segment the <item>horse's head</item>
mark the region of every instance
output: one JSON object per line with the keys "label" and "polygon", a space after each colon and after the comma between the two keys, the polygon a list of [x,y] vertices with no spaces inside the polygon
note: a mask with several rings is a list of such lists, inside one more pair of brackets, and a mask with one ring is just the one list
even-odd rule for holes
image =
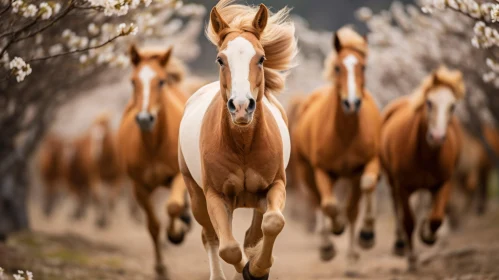
{"label": "horse's head", "polygon": [[131,79],[134,90],[133,99],[133,105],[137,113],[136,118],[137,123],[142,131],[151,131],[156,121],[158,113],[161,109],[161,102],[164,88],[167,84],[168,77],[166,68],[171,56],[172,48],[150,54],[142,54],[133,44],[130,49],[130,55],[134,68]]}
{"label": "horse's head", "polygon": [[234,124],[242,126],[248,125],[252,122],[257,103],[262,99],[265,89],[264,69],[265,57],[265,52],[260,40],[260,35],[264,30],[267,24],[269,12],[265,5],[261,4],[259,9],[254,18],[253,23],[244,30],[232,29],[225,21],[218,12],[216,6],[211,13],[211,22],[213,30],[219,37],[219,52],[216,60],[220,67],[220,75],[221,93],[227,104],[227,109],[231,117]]}
{"label": "horse's head", "polygon": [[458,101],[464,97],[465,89],[461,71],[452,71],[442,66],[426,79],[422,94],[424,101],[421,101],[423,111],[427,125],[427,142],[432,146],[439,146],[445,141],[448,131],[449,124],[451,121]]}
{"label": "horse's head", "polygon": [[365,39],[350,28],[343,28],[334,34],[333,44],[336,51],[336,58],[330,63],[333,63],[332,68],[336,90],[339,96],[342,107],[345,113],[354,113],[358,112],[362,104],[362,100],[364,96],[366,58],[367,52],[367,43]]}

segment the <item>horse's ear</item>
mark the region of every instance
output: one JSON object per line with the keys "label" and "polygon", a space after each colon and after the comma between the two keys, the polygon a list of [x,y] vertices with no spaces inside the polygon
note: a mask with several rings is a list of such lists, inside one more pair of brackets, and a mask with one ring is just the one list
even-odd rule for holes
{"label": "horse's ear", "polygon": [[159,57],[159,62],[162,67],[166,66],[171,57],[171,55],[173,51],[173,47],[169,47],[168,50]]}
{"label": "horse's ear", "polygon": [[333,36],[333,45],[337,53],[339,53],[341,51],[342,47],[339,37],[337,32],[335,32]]}
{"label": "horse's ear", "polygon": [[135,44],[131,44],[129,52],[131,61],[135,66],[139,64],[141,59],[140,54]]}
{"label": "horse's ear", "polygon": [[269,13],[268,9],[264,4],[260,4],[260,7],[253,21],[253,26],[259,35],[262,33],[267,25],[268,21]]}
{"label": "horse's ear", "polygon": [[215,33],[220,34],[224,29],[229,28],[229,26],[221,16],[218,11],[216,7],[214,7],[211,12],[210,19],[212,26],[213,29]]}

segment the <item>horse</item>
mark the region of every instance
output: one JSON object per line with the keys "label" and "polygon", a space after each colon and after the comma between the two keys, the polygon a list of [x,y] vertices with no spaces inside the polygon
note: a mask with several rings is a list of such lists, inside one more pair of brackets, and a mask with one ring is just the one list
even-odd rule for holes
{"label": "horse", "polygon": [[[294,25],[288,18],[289,9],[285,8],[272,14],[263,3],[258,7],[235,4],[230,0],[222,0],[211,11],[209,25],[206,32],[209,39],[219,49],[216,61],[219,67],[219,80],[203,87],[190,98],[186,106],[180,129],[179,159],[182,173],[192,201],[191,206],[195,218],[202,227],[202,241],[209,257],[210,279],[225,279],[220,259],[233,266],[237,272],[236,277],[242,276],[245,280],[268,279],[273,260],[272,254],[275,241],[285,225],[285,219],[282,213],[286,198],[286,180],[285,171],[290,155],[290,142],[286,114],[274,95],[283,90],[285,81],[284,71],[291,68],[297,49],[294,33]],[[243,253],[232,232],[233,210],[241,208],[253,208],[253,220],[245,236]]]}
{"label": "horse", "polygon": [[187,232],[190,228],[190,215],[188,209],[186,188],[179,170],[178,155],[178,138],[180,121],[187,97],[179,88],[176,81],[169,78],[167,68],[172,55],[172,48],[164,50],[140,50],[134,44],[130,48],[130,57],[134,68],[131,78],[133,89],[133,96],[129,102],[123,114],[118,134],[118,147],[122,165],[133,183],[135,196],[139,204],[146,213],[148,229],[154,244],[155,256],[155,270],[159,279],[168,279],[167,267],[163,264],[160,237],[160,223],[150,200],[152,192],[159,187],[169,188],[170,192],[166,207],[167,213],[170,219],[167,228],[167,237],[170,242],[177,245],[182,243]]}
{"label": "horse", "polygon": [[432,245],[437,241],[437,232],[442,223],[448,199],[452,189],[452,179],[459,159],[461,142],[459,135],[460,126],[454,114],[456,103],[464,98],[465,90],[462,73],[457,70],[450,70],[443,65],[425,78],[412,95],[399,98],[388,105],[383,112],[381,137],[380,156],[383,169],[388,179],[393,199],[395,217],[397,222],[396,233],[396,239],[393,250],[396,255],[403,256],[407,253],[409,271],[415,271],[417,267],[417,256],[414,252],[413,239],[413,233],[415,226],[414,216],[409,203],[410,195],[419,190],[427,190],[431,193],[432,199],[431,211],[423,221],[419,231],[420,238],[425,244]]}
{"label": "horse", "polygon": [[43,196],[43,213],[47,218],[51,216],[54,210],[62,189],[61,185],[63,182],[64,159],[63,154],[64,141],[62,137],[56,133],[50,131],[45,137],[41,145],[38,160],[38,166],[39,166],[42,184]]}
{"label": "horse", "polygon": [[459,131],[459,137],[461,141],[461,146],[459,160],[453,178],[453,184],[455,189],[452,195],[458,195],[460,194],[464,196],[464,205],[461,207],[455,203],[456,199],[451,196],[451,201],[449,202],[448,213],[451,228],[458,229],[461,221],[461,216],[468,213],[474,200],[476,201],[476,214],[480,215],[484,213],[487,200],[487,189],[488,179],[490,175],[492,166],[486,150],[482,142],[478,138],[474,136],[463,126]]}
{"label": "horse", "polygon": [[346,222],[334,193],[334,188],[340,177],[349,180],[351,184],[349,197],[346,210],[349,228],[349,247],[347,255],[348,263],[347,273],[355,273],[353,266],[359,256],[355,249],[355,227],[359,209],[359,202],[362,194],[366,199],[365,213],[362,227],[359,234],[359,244],[364,250],[374,246],[374,215],[372,209],[373,193],[380,176],[380,168],[378,151],[381,117],[380,112],[371,94],[365,87],[365,71],[368,48],[366,39],[350,28],[344,26],[334,34],[333,39],[334,51],[326,61],[326,74],[332,83],[314,91],[301,102],[292,132],[294,160],[299,172],[298,177],[311,193],[313,198],[312,207],[321,207],[322,215],[320,255],[323,261],[329,261],[335,257],[335,248],[329,236],[330,231],[326,226],[327,219],[332,220],[332,232],[337,235],[342,234],[346,227]]}

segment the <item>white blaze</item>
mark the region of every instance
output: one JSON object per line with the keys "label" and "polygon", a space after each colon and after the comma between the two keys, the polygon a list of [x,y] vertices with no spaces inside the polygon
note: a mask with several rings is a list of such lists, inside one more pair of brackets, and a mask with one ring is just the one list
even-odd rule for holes
{"label": "white blaze", "polygon": [[142,84],[143,90],[143,95],[142,112],[147,112],[147,109],[149,105],[151,89],[151,82],[152,80],[156,75],[155,71],[150,67],[149,66],[145,66],[140,70],[139,74],[139,78]]}
{"label": "white blaze", "polygon": [[356,99],[356,84],[355,67],[358,63],[359,62],[357,58],[353,55],[349,55],[344,59],[343,63],[345,66],[347,70],[348,75],[347,79],[348,89],[348,100],[350,103],[354,103]]}
{"label": "white blaze", "polygon": [[250,69],[250,64],[253,57],[255,56],[256,52],[253,46],[249,41],[242,37],[238,37],[229,42],[227,48],[222,52],[226,55],[231,75],[232,84],[231,85],[231,96],[235,101],[240,100],[244,102],[251,97],[251,88],[249,79]]}
{"label": "white blaze", "polygon": [[450,88],[444,87],[446,88],[440,88],[438,91],[430,92],[427,98],[432,101],[433,106],[432,110],[435,110],[434,114],[435,118],[434,123],[433,121],[434,126],[429,128],[433,131],[432,132],[440,136],[445,135],[450,117],[449,110],[452,105],[456,102],[456,98]]}

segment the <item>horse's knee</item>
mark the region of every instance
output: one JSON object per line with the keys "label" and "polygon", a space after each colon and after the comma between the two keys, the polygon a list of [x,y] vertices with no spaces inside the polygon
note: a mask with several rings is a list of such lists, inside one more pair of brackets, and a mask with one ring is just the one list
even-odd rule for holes
{"label": "horse's knee", "polygon": [[269,212],[265,214],[264,215],[262,225],[262,230],[264,235],[271,236],[276,236],[281,232],[284,227],[285,223],[285,219],[282,213],[276,211],[274,212]]}
{"label": "horse's knee", "polygon": [[378,179],[378,175],[374,173],[366,173],[361,176],[360,185],[361,189],[364,191],[370,191],[374,189],[377,183]]}
{"label": "horse's knee", "polygon": [[177,217],[181,215],[184,209],[179,203],[175,202],[169,202],[167,206],[167,212],[170,217]]}

